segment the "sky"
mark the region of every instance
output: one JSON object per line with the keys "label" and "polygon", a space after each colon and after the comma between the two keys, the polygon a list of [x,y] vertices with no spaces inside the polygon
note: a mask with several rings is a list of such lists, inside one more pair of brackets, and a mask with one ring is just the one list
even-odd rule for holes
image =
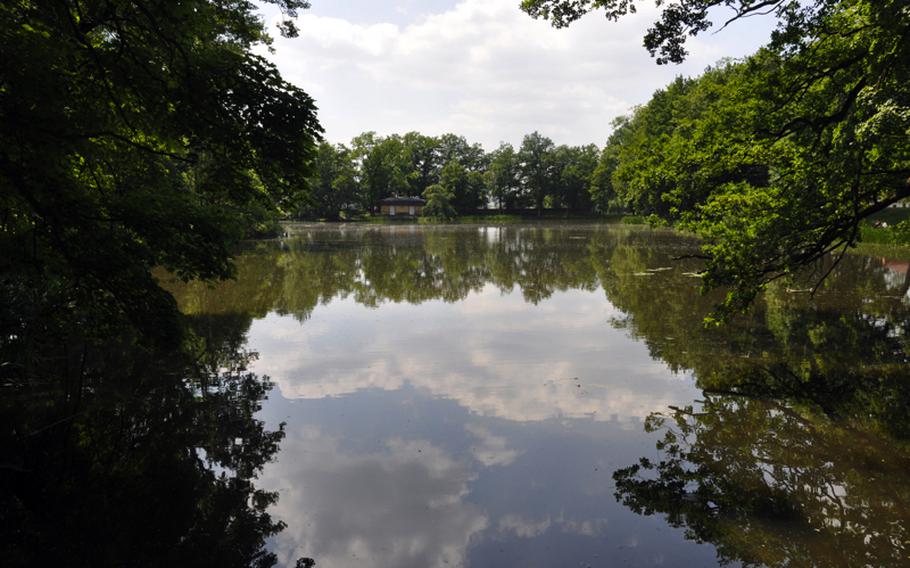
{"label": "sky", "polygon": [[[416,131],[433,136],[452,131],[491,150],[503,141],[519,146],[523,135],[537,130],[560,144],[605,144],[613,119],[648,101],[652,93],[679,75],[694,76],[724,57],[743,57],[767,42],[773,21],[752,18],[715,33],[713,29],[689,41],[690,58],[682,65],[658,66],[642,46],[643,34],[659,13],[650,6],[617,22],[607,21],[602,14],[591,13],[566,29],[558,30],[519,11],[519,0],[312,0],[312,8],[298,14],[299,38],[283,39],[273,27],[280,16],[275,9],[262,10],[275,41],[268,55],[285,78],[315,97],[327,141],[344,144],[366,130],[384,135]],[[718,12],[714,21],[722,21],[724,13]]]}

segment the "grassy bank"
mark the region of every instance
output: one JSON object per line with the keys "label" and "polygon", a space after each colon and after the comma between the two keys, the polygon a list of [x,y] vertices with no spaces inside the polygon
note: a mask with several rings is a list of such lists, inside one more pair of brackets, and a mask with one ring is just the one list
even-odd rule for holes
{"label": "grassy bank", "polygon": [[526,213],[504,213],[492,212],[480,214],[459,216],[448,220],[439,220],[430,218],[401,216],[392,217],[383,215],[360,215],[355,217],[345,218],[338,221],[325,219],[293,220],[286,220],[287,222],[348,223],[359,223],[381,225],[419,224],[462,224],[503,223],[532,223],[536,221],[582,221],[612,223],[628,225],[650,225],[650,220],[649,216],[620,214],[614,214],[602,215],[567,213],[563,211],[544,211],[543,215],[538,216],[535,212],[531,211]]}
{"label": "grassy bank", "polygon": [[639,225],[645,225],[650,224],[649,218],[645,216],[639,215],[618,215],[614,217],[622,224]]}
{"label": "grassy bank", "polygon": [[901,245],[884,244],[865,242],[861,242],[854,248],[848,250],[848,254],[853,254],[876,257],[884,257],[894,260],[910,260],[910,245],[905,244]]}
{"label": "grassy bank", "polygon": [[545,211],[540,215],[533,211],[518,213],[511,212],[501,213],[491,211],[470,215],[463,215],[447,220],[438,220],[422,217],[406,217],[399,216],[393,217],[382,215],[365,215],[345,220],[347,222],[359,222],[371,224],[404,224],[409,223],[432,224],[442,223],[453,224],[501,223],[533,222],[538,220],[545,221],[577,220],[598,221],[618,221],[622,216],[602,216],[590,214],[584,214],[568,213],[564,211]]}
{"label": "grassy bank", "polygon": [[883,245],[893,247],[910,247],[910,208],[888,208],[871,216],[862,222],[860,229],[860,241],[866,245]]}

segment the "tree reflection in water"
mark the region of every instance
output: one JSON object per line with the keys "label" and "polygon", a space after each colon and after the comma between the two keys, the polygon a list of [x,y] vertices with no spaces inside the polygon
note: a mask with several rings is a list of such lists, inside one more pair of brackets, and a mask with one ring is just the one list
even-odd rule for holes
{"label": "tree reflection in water", "polygon": [[198,287],[174,287],[183,307],[191,311],[225,313],[242,306],[253,316],[275,310],[305,319],[317,305],[342,296],[371,307],[385,301],[419,303],[432,299],[457,301],[491,283],[506,292],[518,286],[527,302],[537,303],[559,289],[603,287],[608,300],[625,315],[612,322],[646,344],[653,356],[677,371],[691,372],[704,392],[705,401],[649,418],[647,429],[664,431],[658,462],[647,459],[615,473],[618,500],[641,514],[664,513],[671,524],[685,528],[690,539],[714,544],[722,561],[779,566],[895,566],[910,563],[906,518],[910,518],[910,378],[907,341],[910,313],[905,297],[910,280],[870,257],[850,256],[838,266],[814,298],[800,292],[808,286],[798,281],[772,285],[753,310],[719,328],[704,327],[702,318],[721,297],[698,295],[697,262],[672,260],[695,249],[692,241],[667,232],[616,228],[564,226],[439,229],[404,227],[329,232],[305,228],[283,246],[265,245],[240,260],[241,278],[212,292]]}
{"label": "tree reflection in water", "polygon": [[10,335],[3,345],[8,363],[3,369],[2,430],[3,456],[0,468],[0,555],[4,566],[271,566],[275,557],[264,549],[265,539],[283,527],[266,512],[278,495],[258,490],[253,482],[264,464],[275,455],[284,430],[270,431],[254,416],[271,387],[269,380],[249,372],[246,367],[253,354],[243,350],[249,318],[234,316],[193,317],[187,350],[142,347],[129,333],[107,336],[104,344],[71,337],[43,337],[45,349],[39,355],[16,344],[18,338]]}
{"label": "tree reflection in water", "polygon": [[618,500],[640,514],[664,513],[672,526],[685,527],[688,539],[714,544],[722,561],[741,561],[744,565],[791,566],[907,566],[910,543],[906,521],[910,516],[910,453],[906,444],[889,439],[870,424],[835,421],[805,405],[794,406],[786,402],[709,394],[698,410],[687,408],[674,409],[668,416],[651,416],[646,428],[665,431],[663,440],[657,445],[662,457],[656,463],[644,457],[639,463],[614,472]]}
{"label": "tree reflection in water", "polygon": [[[906,331],[910,316],[900,299],[885,300],[879,272],[854,269],[829,286],[814,303],[799,301],[783,287],[772,288],[750,324],[743,321],[713,337],[709,353],[688,345],[692,352],[681,353],[665,342],[661,347],[667,359],[691,362],[705,399],[696,404],[648,417],[645,430],[663,433],[656,460],[646,458],[614,473],[617,499],[640,515],[663,514],[671,525],[684,528],[689,539],[714,544],[721,562],[739,562],[747,566],[906,566],[910,561],[910,390]],[[838,309],[830,306],[836,296]]]}

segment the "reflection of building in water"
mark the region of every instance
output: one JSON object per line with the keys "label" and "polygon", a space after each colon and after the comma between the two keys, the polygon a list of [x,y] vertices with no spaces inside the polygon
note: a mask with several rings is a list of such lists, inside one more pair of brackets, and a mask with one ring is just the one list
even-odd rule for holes
{"label": "reflection of building in water", "polygon": [[478,228],[479,233],[482,235],[487,245],[496,245],[501,241],[502,235],[502,227],[494,226],[483,226]]}
{"label": "reflection of building in water", "polygon": [[884,279],[889,289],[897,289],[901,291],[901,295],[906,299],[910,299],[910,276],[907,275],[910,270],[910,261],[890,259],[882,257],[880,262],[884,268]]}

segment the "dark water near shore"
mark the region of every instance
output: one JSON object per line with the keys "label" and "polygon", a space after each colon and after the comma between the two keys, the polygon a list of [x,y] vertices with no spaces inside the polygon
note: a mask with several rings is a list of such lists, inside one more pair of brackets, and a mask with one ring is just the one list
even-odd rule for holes
{"label": "dark water near shore", "polygon": [[232,324],[246,335],[246,348],[259,354],[249,369],[276,384],[258,416],[271,429],[285,422],[286,437],[255,483],[279,495],[270,512],[288,525],[268,543],[284,567],[311,556],[318,567],[569,566],[903,566],[910,565],[910,341],[910,279],[907,264],[857,255],[847,257],[813,297],[807,281],[776,282],[751,312],[717,329],[702,324],[720,296],[700,295],[696,260],[673,260],[697,249],[695,241],[668,231],[604,224],[520,224],[500,226],[293,226],[287,239],[254,245],[238,259],[238,280],[217,286],[169,284],[185,312]]}

